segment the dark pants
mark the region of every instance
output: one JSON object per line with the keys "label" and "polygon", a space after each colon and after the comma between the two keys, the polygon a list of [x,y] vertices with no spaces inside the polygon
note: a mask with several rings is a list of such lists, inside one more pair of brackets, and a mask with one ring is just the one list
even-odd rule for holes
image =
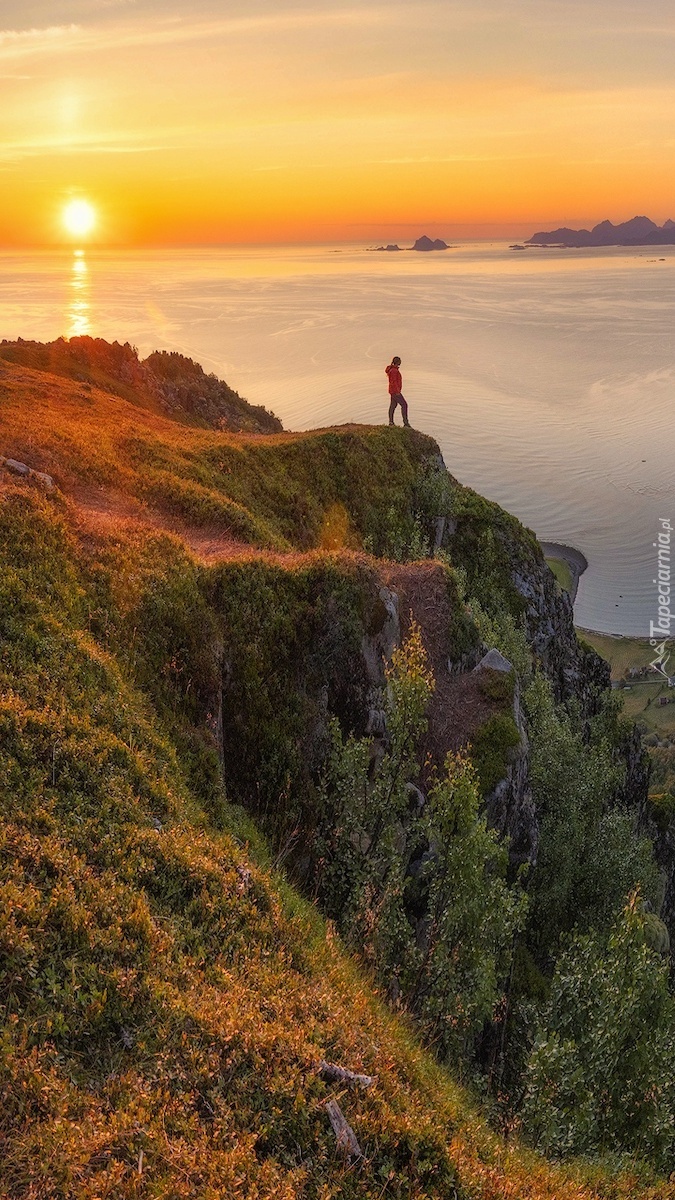
{"label": "dark pants", "polygon": [[390,399],[389,416],[389,425],[394,424],[394,414],[397,406],[400,405],[402,412],[404,426],[409,426],[408,413],[408,406],[403,394],[392,394]]}

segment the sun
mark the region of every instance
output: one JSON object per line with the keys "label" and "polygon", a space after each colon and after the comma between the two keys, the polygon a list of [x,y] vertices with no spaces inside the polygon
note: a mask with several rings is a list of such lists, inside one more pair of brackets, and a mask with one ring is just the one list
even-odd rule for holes
{"label": "sun", "polygon": [[70,234],[79,237],[83,237],[89,234],[95,226],[97,218],[96,210],[89,201],[82,199],[72,199],[64,208],[62,214],[63,225]]}

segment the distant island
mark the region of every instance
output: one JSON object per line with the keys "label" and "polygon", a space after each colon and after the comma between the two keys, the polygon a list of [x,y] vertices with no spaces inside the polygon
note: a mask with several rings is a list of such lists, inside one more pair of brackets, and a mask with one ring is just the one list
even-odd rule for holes
{"label": "distant island", "polygon": [[430,239],[428,236],[424,235],[417,239],[412,248],[414,250],[423,252],[445,250],[449,248],[447,243],[441,239]]}
{"label": "distant island", "polygon": [[[418,238],[410,249],[423,252],[447,250],[449,247],[447,243],[440,238],[432,239],[425,235]],[[403,250],[398,244],[389,244],[370,248],[374,252],[395,252]]]}
{"label": "distant island", "polygon": [[637,216],[628,221],[615,225],[607,219],[589,230],[574,230],[564,227],[548,232],[536,232],[525,244],[532,246],[560,246],[572,248],[615,246],[664,245],[675,245],[675,221],[669,219],[661,227],[646,216]]}

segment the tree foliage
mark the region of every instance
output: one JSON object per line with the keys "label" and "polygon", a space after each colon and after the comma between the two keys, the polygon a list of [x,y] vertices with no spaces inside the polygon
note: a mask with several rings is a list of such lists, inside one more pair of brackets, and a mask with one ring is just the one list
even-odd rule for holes
{"label": "tree foliage", "polygon": [[429,1040],[440,1048],[445,1056],[457,1060],[485,1021],[491,1017],[503,983],[508,974],[514,934],[522,926],[528,901],[520,887],[506,884],[507,849],[479,813],[480,795],[477,773],[466,753],[447,756],[444,776],[432,788],[420,822],[431,851],[421,868],[418,885],[424,894],[426,911],[419,926],[415,944],[409,947],[403,974],[404,990],[413,1009],[422,1017]]}
{"label": "tree foliage", "polygon": [[672,1170],[675,1165],[675,1080],[672,1069],[675,1046],[675,1006],[668,989],[668,965],[649,945],[648,917],[636,891],[605,941],[596,934],[576,937],[559,960],[538,1036],[526,1072],[527,1089],[523,1115],[526,1129],[542,1149],[557,1156],[620,1151],[649,1158],[659,1169]]}
{"label": "tree foliage", "polygon": [[531,883],[532,907],[529,925],[532,948],[543,965],[554,960],[562,935],[577,929],[584,931],[595,928],[606,931],[621,909],[629,892],[639,884],[650,899],[657,900],[659,885],[650,842],[636,834],[635,816],[617,802],[625,770],[614,755],[606,713],[586,724],[554,703],[551,686],[545,678],[537,676],[524,695],[531,739],[531,780],[541,824],[540,846],[536,870]]}
{"label": "tree foliage", "polygon": [[369,774],[372,746],[366,739],[342,738],[336,723],[333,727],[333,745],[322,793],[322,838],[318,846],[320,897],[347,940],[360,949],[391,996],[417,1014],[429,1038],[443,1056],[458,1061],[495,1007],[508,968],[514,932],[523,922],[526,902],[519,886],[506,883],[507,851],[479,813],[480,797],[476,773],[466,754],[448,755],[443,776],[435,781],[422,808],[412,781],[419,773],[414,751],[425,726],[424,711],[434,685],[416,625],[407,641],[396,653],[388,677],[386,711],[389,745],[374,772]]}

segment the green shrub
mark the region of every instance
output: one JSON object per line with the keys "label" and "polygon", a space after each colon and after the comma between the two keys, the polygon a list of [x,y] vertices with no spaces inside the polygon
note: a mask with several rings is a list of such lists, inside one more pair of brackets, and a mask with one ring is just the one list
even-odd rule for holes
{"label": "green shrub", "polygon": [[514,701],[515,677],[513,671],[506,672],[483,667],[478,676],[480,690],[487,698],[503,704]]}
{"label": "green shrub", "polygon": [[532,652],[527,640],[523,615],[516,620],[509,612],[502,610],[489,614],[475,597],[471,597],[469,604],[469,611],[485,645],[491,648],[496,648],[513,666],[520,679],[527,682],[531,677],[533,668]]}
{"label": "green shrub", "polygon": [[480,791],[483,796],[488,795],[507,774],[512,752],[520,742],[520,734],[511,713],[502,712],[491,715],[474,735],[472,743],[472,757],[480,782]]}
{"label": "green shrub", "polygon": [[559,960],[543,1015],[541,1028],[528,1063],[523,1116],[525,1127],[538,1146],[556,1156],[614,1152],[646,1157],[659,1168],[669,1173],[675,1165],[675,1084],[671,1067],[675,1050],[675,1006],[668,989],[668,965],[649,946],[645,931],[646,915],[635,893],[606,941],[596,935],[577,936]]}
{"label": "green shrub", "polygon": [[544,562],[541,551],[533,533],[522,526],[513,516],[463,485],[453,481],[454,494],[452,507],[454,531],[446,540],[453,563],[465,572],[467,597],[480,599],[481,607],[495,617],[508,613],[518,625],[525,609],[525,601],[513,582],[514,570],[519,569],[523,574]]}
{"label": "green shrub", "polygon": [[614,701],[589,724],[554,704],[551,685],[539,675],[523,695],[529,723],[531,783],[540,819],[540,839],[538,861],[531,882],[532,905],[529,936],[538,961],[543,965],[555,956],[561,935],[577,928],[606,930],[622,907],[630,890],[638,885],[658,907],[660,888],[650,842],[636,832],[636,815],[617,803],[626,770],[614,750],[622,732],[617,725]]}
{"label": "green shrub", "polygon": [[418,884],[426,898],[423,935],[407,948],[402,973],[404,993],[412,1010],[418,1014],[429,1041],[454,1063],[467,1063],[473,1039],[494,1016],[503,985],[509,973],[515,933],[523,927],[528,901],[518,884],[511,887],[506,882],[508,851],[480,813],[480,797],[476,773],[468,757],[450,754],[446,761],[444,775],[431,790],[421,823],[431,853],[423,867]]}

